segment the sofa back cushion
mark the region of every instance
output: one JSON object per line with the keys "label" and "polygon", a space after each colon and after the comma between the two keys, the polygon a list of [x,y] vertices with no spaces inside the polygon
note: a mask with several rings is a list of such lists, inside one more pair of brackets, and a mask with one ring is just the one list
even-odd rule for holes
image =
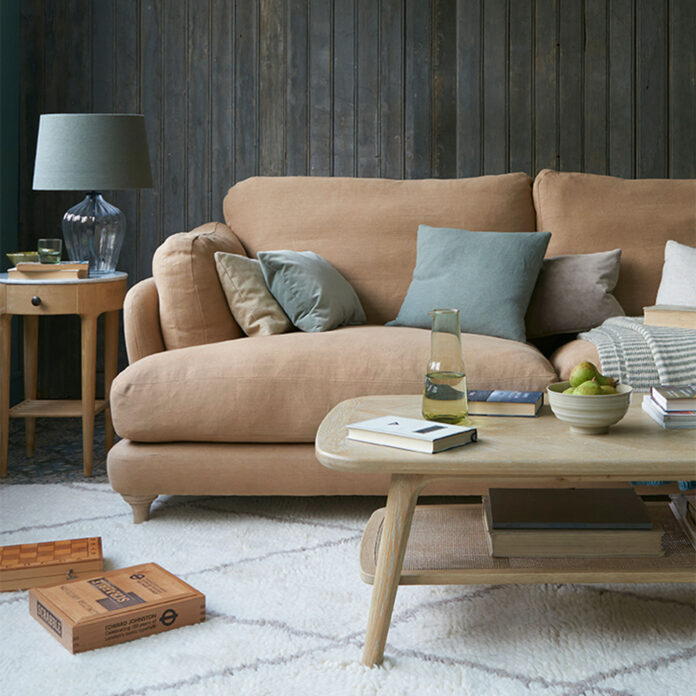
{"label": "sofa back cushion", "polygon": [[383,324],[396,317],[411,280],[416,258],[416,237],[419,224],[487,231],[534,231],[535,217],[531,194],[531,179],[523,172],[502,175],[452,180],[399,180],[326,177],[256,177],[240,182],[230,189],[224,201],[225,222],[242,242],[250,256],[255,257],[259,251],[282,249],[316,252],[339,270],[356,291],[370,323]]}
{"label": "sofa back cushion", "polygon": [[614,177],[577,173],[564,173],[544,169],[535,179],[533,191],[537,220],[537,229],[552,232],[546,256],[604,251],[621,248],[621,263],[618,283],[614,293],[627,315],[643,315],[643,306],[654,305],[661,275],[665,244],[670,239],[692,246],[696,245],[696,180],[626,180]]}
{"label": "sofa back cushion", "polygon": [[157,286],[162,337],[167,350],[175,349],[227,340],[240,337],[243,333],[231,314],[216,271],[214,253],[218,251],[244,255],[244,251],[238,239],[222,223],[208,223],[188,232],[171,235],[157,250],[153,258],[153,276]]}

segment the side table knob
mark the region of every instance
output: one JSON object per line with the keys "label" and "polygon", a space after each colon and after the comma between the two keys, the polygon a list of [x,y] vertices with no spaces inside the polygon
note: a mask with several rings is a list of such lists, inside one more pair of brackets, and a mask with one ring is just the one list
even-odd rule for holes
{"label": "side table knob", "polygon": [[41,299],[39,296],[33,296],[31,299],[31,303],[33,306],[37,306],[41,305],[42,300]]}

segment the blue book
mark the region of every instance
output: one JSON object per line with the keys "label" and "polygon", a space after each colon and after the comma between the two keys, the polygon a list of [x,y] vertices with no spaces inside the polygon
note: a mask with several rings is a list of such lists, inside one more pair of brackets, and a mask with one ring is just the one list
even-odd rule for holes
{"label": "blue book", "polygon": [[478,390],[467,390],[468,409],[470,415],[491,416],[503,416],[536,417],[543,402],[543,392],[537,391]]}

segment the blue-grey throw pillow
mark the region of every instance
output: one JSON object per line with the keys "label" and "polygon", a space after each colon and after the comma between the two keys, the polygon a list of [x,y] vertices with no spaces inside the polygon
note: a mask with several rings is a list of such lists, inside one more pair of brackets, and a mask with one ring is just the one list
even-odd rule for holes
{"label": "blue-grey throw pillow", "polygon": [[476,232],[419,225],[417,240],[417,258],[412,280],[398,315],[389,325],[430,328],[431,320],[428,312],[435,308],[456,308],[460,310],[461,330],[466,332],[493,336],[525,342],[525,316],[550,237],[550,232]]}
{"label": "blue-grey throw pillow", "polygon": [[329,263],[316,253],[308,251],[273,250],[258,253],[258,258],[267,285],[271,293],[295,326],[304,332],[318,332],[330,330],[340,326],[366,323],[366,316],[355,291],[345,278]]}

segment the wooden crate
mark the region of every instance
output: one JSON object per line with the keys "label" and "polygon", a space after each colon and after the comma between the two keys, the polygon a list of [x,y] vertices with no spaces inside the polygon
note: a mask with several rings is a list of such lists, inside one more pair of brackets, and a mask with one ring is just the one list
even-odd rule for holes
{"label": "wooden crate", "polygon": [[91,578],[52,587],[32,589],[29,594],[30,614],[72,654],[120,643],[205,620],[205,596],[154,562],[101,573]]}
{"label": "wooden crate", "polygon": [[18,590],[58,584],[96,574],[103,570],[103,562],[101,536],[5,546],[0,546],[0,591]]}

